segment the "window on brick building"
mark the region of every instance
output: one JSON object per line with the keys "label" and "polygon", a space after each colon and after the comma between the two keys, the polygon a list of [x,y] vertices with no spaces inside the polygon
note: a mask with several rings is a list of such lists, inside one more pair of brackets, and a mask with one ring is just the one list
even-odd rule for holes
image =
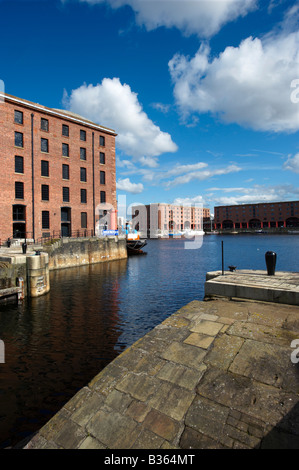
{"label": "window on brick building", "polygon": [[82,160],[86,160],[86,148],[82,148],[81,146],[80,151],[80,159]]}
{"label": "window on brick building", "polygon": [[105,184],[105,171],[100,171],[100,184]]}
{"label": "window on brick building", "polygon": [[62,143],[62,155],[65,157],[69,157],[69,145],[65,143]]}
{"label": "window on brick building", "polygon": [[15,132],[15,146],[18,147],[22,147],[24,146],[23,133],[17,132]]}
{"label": "window on brick building", "polygon": [[26,219],[26,206],[22,205],[13,205],[13,221],[25,221]]}
{"label": "window on brick building", "polygon": [[81,203],[87,203],[87,193],[86,189],[82,189],[80,190],[81,192]]}
{"label": "window on brick building", "polygon": [[48,119],[42,118],[41,119],[41,130],[45,131],[49,131],[49,123]]}
{"label": "window on brick building", "polygon": [[100,136],[99,140],[100,146],[105,146],[105,137],[104,136]]}
{"label": "window on brick building", "polygon": [[100,153],[100,164],[105,164],[105,153],[101,152]]}
{"label": "window on brick building", "polygon": [[62,178],[68,180],[69,178],[69,165],[65,164],[63,164],[62,167]]}
{"label": "window on brick building", "polygon": [[50,218],[49,211],[42,211],[42,229],[50,229]]}
{"label": "window on brick building", "polygon": [[20,110],[15,110],[14,113],[14,122],[18,124],[23,124],[23,112],[19,111]]}
{"label": "window on brick building", "polygon": [[80,140],[82,141],[86,141],[86,131],[82,130],[80,130]]}
{"label": "window on brick building", "polygon": [[70,198],[70,196],[69,187],[63,187],[63,202],[69,202]]}
{"label": "window on brick building", "polygon": [[41,192],[42,200],[45,201],[49,201],[49,185],[41,185]]}
{"label": "window on brick building", "polygon": [[100,194],[100,203],[106,203],[106,193],[105,191],[101,191]]}
{"label": "window on brick building", "polygon": [[18,173],[24,173],[24,160],[22,156],[15,156],[15,172]]}
{"label": "window on brick building", "polygon": [[41,176],[48,177],[49,177],[49,162],[44,160],[42,160],[41,163]]}
{"label": "window on brick building", "polygon": [[87,177],[86,168],[82,167],[80,169],[80,180],[81,182],[85,182],[87,181]]}
{"label": "window on brick building", "polygon": [[15,198],[18,199],[24,199],[24,183],[22,182],[15,182]]}
{"label": "window on brick building", "polygon": [[49,151],[49,143],[48,139],[42,138],[41,139],[41,151],[45,153],[48,153]]}
{"label": "window on brick building", "polygon": [[87,228],[87,213],[85,212],[81,212],[81,228]]}
{"label": "window on brick building", "polygon": [[68,137],[69,135],[69,126],[64,124],[62,126],[62,135]]}

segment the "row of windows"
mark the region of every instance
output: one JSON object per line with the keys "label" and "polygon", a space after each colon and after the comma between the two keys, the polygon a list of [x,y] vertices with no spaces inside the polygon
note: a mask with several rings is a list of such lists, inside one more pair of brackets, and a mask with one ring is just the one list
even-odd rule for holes
{"label": "row of windows", "polygon": [[[22,156],[15,156],[15,172],[23,174],[24,172],[24,160]],[[49,177],[49,162],[45,160],[41,160],[41,176]],[[62,179],[68,180],[70,177],[69,164],[62,164]],[[80,181],[87,182],[87,169],[84,167],[80,167]],[[100,171],[100,184],[106,184],[106,175],[105,171]]]}
{"label": "row of windows", "polygon": [[[14,112],[14,122],[18,124],[23,124],[24,122],[24,116],[22,111],[16,110]],[[45,118],[41,118],[41,130],[48,132],[49,130],[49,120]],[[66,137],[69,137],[69,126],[64,124],[62,124],[62,135]],[[80,132],[80,140],[82,141],[86,141],[86,131],[81,129]],[[100,135],[99,140],[99,145],[101,146],[105,146],[105,137]]]}
{"label": "row of windows", "polygon": [[[22,222],[26,220],[25,210],[25,206],[19,205],[15,205],[17,206],[13,206],[13,220],[14,222],[18,221],[22,221]],[[50,212],[48,211],[42,211],[42,228],[43,230],[48,229],[50,229]],[[81,228],[87,228],[87,212],[81,212]],[[63,220],[66,218],[62,216]]]}
{"label": "row of windows", "polygon": [[[42,211],[42,229],[50,229],[50,212],[48,211]],[[81,212],[81,228],[87,228],[87,212]]]}
{"label": "row of windows", "polygon": [[[15,135],[15,147],[18,147],[23,148],[24,146],[24,138],[23,133],[17,132],[16,130]],[[45,138],[41,138],[41,152],[45,153],[49,153],[49,140]],[[70,155],[69,148],[69,144],[65,143],[62,143],[62,156],[67,157],[71,156]],[[82,160],[86,160],[86,148],[80,147],[80,159]],[[100,155],[100,164],[105,164],[105,153],[101,152],[100,151],[99,157]]]}
{"label": "row of windows", "polygon": [[[15,182],[15,199],[24,199],[24,182]],[[42,201],[49,201],[50,197],[50,190],[49,185],[42,184],[41,187],[41,197]],[[62,194],[63,202],[70,202],[70,187],[62,187]],[[80,189],[80,197],[81,203],[87,203],[87,189]],[[106,192],[101,190],[100,195],[100,202],[105,204],[106,200]]]}

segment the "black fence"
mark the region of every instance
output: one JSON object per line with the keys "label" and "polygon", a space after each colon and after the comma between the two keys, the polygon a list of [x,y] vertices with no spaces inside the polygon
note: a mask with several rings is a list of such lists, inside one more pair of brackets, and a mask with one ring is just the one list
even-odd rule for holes
{"label": "black fence", "polygon": [[21,246],[25,241],[27,245],[31,245],[36,244],[43,245],[47,243],[51,243],[55,240],[58,240],[62,238],[72,238],[95,237],[94,229],[89,230],[85,229],[77,229],[79,230],[74,230],[66,232],[67,231],[55,231],[49,232],[38,238],[34,240],[32,232],[26,232],[18,234],[14,234],[10,237],[4,240],[0,240],[0,246],[5,246],[9,247],[16,244],[16,240],[19,240]]}
{"label": "black fence", "polygon": [[93,229],[89,230],[85,229],[77,229],[79,230],[74,230],[66,232],[64,231],[54,231],[44,235],[36,240],[36,243],[40,245],[49,244],[53,243],[57,240],[61,239],[62,238],[83,238],[94,237],[95,235],[94,231]]}

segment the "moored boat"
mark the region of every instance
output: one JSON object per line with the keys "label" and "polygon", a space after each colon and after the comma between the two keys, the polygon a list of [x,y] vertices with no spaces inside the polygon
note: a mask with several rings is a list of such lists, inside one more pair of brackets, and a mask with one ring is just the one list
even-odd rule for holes
{"label": "moored boat", "polygon": [[137,231],[133,233],[128,233],[126,242],[127,250],[128,255],[147,254],[141,250],[147,244],[147,240],[145,239],[140,239],[140,235]]}

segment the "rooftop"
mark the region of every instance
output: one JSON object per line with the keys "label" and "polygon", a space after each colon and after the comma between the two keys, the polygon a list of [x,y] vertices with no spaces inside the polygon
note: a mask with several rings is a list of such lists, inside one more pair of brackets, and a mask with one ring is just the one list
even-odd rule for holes
{"label": "rooftop", "polygon": [[6,93],[0,93],[0,97],[4,97],[6,101],[11,101],[27,107],[36,109],[43,112],[76,122],[95,128],[98,130],[112,134],[116,136],[117,135],[113,129],[100,125],[91,121],[84,117],[70,111],[46,107],[46,106],[13,96]]}

